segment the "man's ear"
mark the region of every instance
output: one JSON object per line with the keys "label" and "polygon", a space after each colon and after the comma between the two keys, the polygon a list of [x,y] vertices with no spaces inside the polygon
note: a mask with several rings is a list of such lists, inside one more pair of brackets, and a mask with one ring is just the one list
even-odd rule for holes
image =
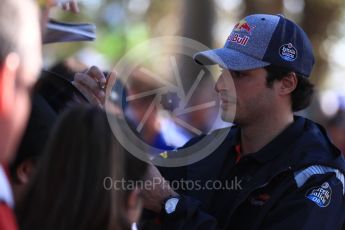
{"label": "man's ear", "polygon": [[280,95],[286,95],[290,94],[296,89],[298,81],[298,79],[295,72],[291,72],[289,73],[281,79],[280,83],[279,92]]}
{"label": "man's ear", "polygon": [[26,159],[28,160],[24,160],[17,168],[16,171],[16,175],[17,179],[20,184],[25,184],[29,183],[33,173],[34,169],[34,162],[31,160],[33,159]]}
{"label": "man's ear", "polygon": [[15,53],[10,53],[5,59],[1,66],[0,67],[0,115],[8,114],[11,113],[12,104],[14,103],[15,93],[15,86],[17,74],[19,68],[19,64],[20,60],[18,55]]}

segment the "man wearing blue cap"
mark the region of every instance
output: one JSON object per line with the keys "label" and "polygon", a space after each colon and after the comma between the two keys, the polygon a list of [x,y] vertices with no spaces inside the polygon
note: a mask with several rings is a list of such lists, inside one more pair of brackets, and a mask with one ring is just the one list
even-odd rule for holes
{"label": "man wearing blue cap", "polygon": [[[194,58],[198,64],[217,64],[223,69],[215,87],[220,96],[223,120],[228,121],[234,120],[235,126],[231,128],[229,135],[213,154],[198,162],[185,167],[175,168],[160,168],[162,175],[169,181],[176,180],[195,181],[204,185],[209,181],[219,181],[224,185],[238,180],[238,185],[223,189],[202,189],[173,191],[168,188],[156,188],[152,191],[145,191],[146,207],[161,214],[162,229],[340,229],[344,221],[345,193],[344,181],[345,165],[340,151],[331,143],[322,127],[309,120],[292,114],[309,106],[313,92],[313,86],[308,79],[314,63],[314,58],[311,43],[302,29],[291,21],[280,15],[249,15],[235,25],[223,48],[197,53]],[[161,176],[153,170],[152,177]]]}
{"label": "man wearing blue cap", "polygon": [[[235,122],[224,142],[210,155],[200,161],[184,167],[172,168],[160,168],[160,173],[154,166],[150,167],[147,179],[153,181],[163,177],[169,181],[183,181],[194,182],[194,189],[184,189],[182,185],[175,191],[169,187],[156,185],[153,189],[143,191],[144,207],[160,214],[161,229],[341,229],[345,218],[345,188],[344,184],[345,164],[341,152],[333,145],[322,127],[307,119],[297,116],[293,113],[309,106],[313,93],[313,85],[308,81],[314,62],[314,57],[311,44],[307,36],[301,28],[293,22],[280,15],[269,15],[257,14],[248,16],[235,25],[223,48],[198,53],[193,57],[198,64],[217,64],[223,69],[215,87],[221,100],[222,120]],[[188,146],[198,141],[199,137],[186,144]],[[212,133],[207,137],[217,136],[218,131]],[[213,185],[224,184],[216,189]],[[170,155],[177,155],[178,151]]]}

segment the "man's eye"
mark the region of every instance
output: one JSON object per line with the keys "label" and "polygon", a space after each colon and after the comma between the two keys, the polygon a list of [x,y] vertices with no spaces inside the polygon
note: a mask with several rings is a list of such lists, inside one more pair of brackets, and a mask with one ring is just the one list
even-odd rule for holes
{"label": "man's eye", "polygon": [[241,75],[242,74],[238,71],[231,71],[231,75],[234,77],[240,77]]}

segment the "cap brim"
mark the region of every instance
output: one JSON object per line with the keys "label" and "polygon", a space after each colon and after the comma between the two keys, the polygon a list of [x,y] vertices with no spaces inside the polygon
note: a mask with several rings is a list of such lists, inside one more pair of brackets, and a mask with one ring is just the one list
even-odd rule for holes
{"label": "cap brim", "polygon": [[241,71],[255,69],[264,67],[270,65],[270,63],[259,60],[234,50],[226,48],[220,48],[218,49],[209,50],[196,53],[193,58],[194,58],[195,62],[201,65],[210,65],[217,64],[224,68],[237,71]]}

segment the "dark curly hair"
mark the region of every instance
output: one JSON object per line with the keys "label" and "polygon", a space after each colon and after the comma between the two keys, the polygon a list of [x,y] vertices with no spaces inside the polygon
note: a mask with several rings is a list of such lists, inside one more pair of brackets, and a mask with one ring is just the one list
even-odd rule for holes
{"label": "dark curly hair", "polygon": [[[309,80],[307,77],[302,75],[298,73],[296,73],[297,79],[297,85],[294,91],[292,92],[291,97],[292,111],[295,112],[302,110],[309,106],[312,100],[314,91],[314,86]],[[279,81],[280,80],[285,76],[291,72],[295,72],[294,71],[276,66],[272,65],[269,66],[265,67],[264,67],[267,71],[268,72],[267,79],[267,85],[268,87],[272,87],[275,80]]]}

